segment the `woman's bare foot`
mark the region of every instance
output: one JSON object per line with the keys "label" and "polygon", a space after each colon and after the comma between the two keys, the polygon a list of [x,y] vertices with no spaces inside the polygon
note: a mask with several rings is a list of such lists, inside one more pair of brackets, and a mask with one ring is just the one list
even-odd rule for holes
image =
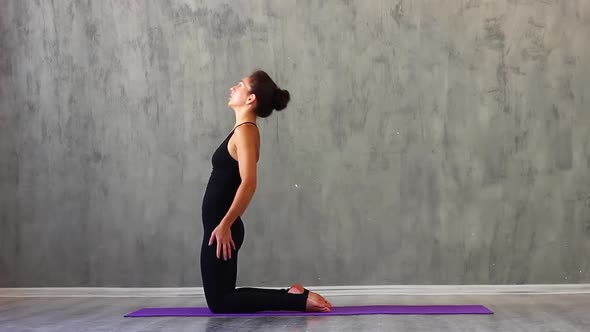
{"label": "woman's bare foot", "polygon": [[[330,302],[320,295],[314,292],[310,291],[307,300],[306,307],[306,311],[313,312],[328,312],[331,310],[332,306]],[[305,290],[302,284],[294,284],[289,288],[288,293],[297,294],[302,294]]]}
{"label": "woman's bare foot", "polygon": [[307,299],[306,306],[306,311],[309,312],[327,312],[331,311],[331,304],[321,296],[319,294],[310,291]]}

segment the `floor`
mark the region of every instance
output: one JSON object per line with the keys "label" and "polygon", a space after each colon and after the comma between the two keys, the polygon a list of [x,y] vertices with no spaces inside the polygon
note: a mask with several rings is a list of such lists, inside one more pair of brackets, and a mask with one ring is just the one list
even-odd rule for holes
{"label": "floor", "polygon": [[286,331],[290,332],[303,331],[508,331],[590,331],[590,294],[573,294],[569,295],[480,295],[446,296],[338,296],[329,299],[334,305],[394,304],[482,304],[494,311],[494,315],[440,315],[434,316],[392,315],[313,317],[208,318],[190,317],[136,318],[123,318],[124,314],[145,307],[168,306],[204,306],[204,299],[184,297],[164,298],[0,298],[0,331],[20,332],[29,331],[127,331]]}

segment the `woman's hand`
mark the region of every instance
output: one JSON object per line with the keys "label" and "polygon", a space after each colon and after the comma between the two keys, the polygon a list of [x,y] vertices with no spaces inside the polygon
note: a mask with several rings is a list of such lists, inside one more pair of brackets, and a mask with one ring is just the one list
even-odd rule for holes
{"label": "woman's hand", "polygon": [[231,259],[231,249],[237,249],[231,235],[231,229],[223,223],[220,223],[213,231],[210,238],[209,242],[209,246],[213,245],[214,239],[217,243],[217,248],[216,252],[218,260],[220,257],[223,253],[223,259],[226,260]]}

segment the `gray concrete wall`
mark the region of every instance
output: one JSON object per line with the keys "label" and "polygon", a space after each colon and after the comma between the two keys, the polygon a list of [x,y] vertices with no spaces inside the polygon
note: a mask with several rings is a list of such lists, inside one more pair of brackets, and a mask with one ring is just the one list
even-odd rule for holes
{"label": "gray concrete wall", "polygon": [[590,2],[585,0],[355,1],[42,1],[2,0],[0,8],[0,287],[65,286],[201,286],[198,256],[202,233],[200,216],[201,200],[210,171],[210,155],[234,124],[233,111],[226,106],[230,85],[260,66],[294,97],[288,109],[260,122],[262,145],[258,190],[245,216],[246,240],[240,256],[239,284],[276,286],[298,281],[308,285],[590,283]]}

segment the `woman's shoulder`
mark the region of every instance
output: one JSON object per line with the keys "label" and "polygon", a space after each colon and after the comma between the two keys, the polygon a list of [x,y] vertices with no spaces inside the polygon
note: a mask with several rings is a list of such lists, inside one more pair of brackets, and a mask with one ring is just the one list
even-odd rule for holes
{"label": "woman's shoulder", "polygon": [[254,146],[258,147],[260,144],[260,135],[257,126],[253,125],[242,125],[235,128],[233,137],[231,140],[230,144],[237,146],[235,147],[242,146]]}
{"label": "woman's shoulder", "polygon": [[258,138],[259,132],[258,128],[255,123],[250,122],[246,122],[239,125],[235,127],[234,132],[237,136],[244,136],[246,137],[256,135]]}
{"label": "woman's shoulder", "polygon": [[245,121],[247,122],[243,122],[237,125],[233,128],[233,131],[237,130],[241,128],[246,128],[251,127],[249,128],[254,128],[258,129],[257,125],[255,122]]}

